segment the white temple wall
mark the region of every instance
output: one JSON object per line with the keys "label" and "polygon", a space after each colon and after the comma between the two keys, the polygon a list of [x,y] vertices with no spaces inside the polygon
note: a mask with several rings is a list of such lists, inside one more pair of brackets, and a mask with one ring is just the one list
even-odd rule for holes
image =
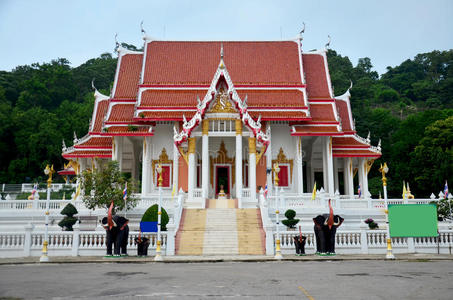
{"label": "white temple wall", "polygon": [[173,133],[174,135],[173,128],[173,124],[157,124],[154,128],[154,136],[151,137],[152,149],[152,160],[158,160],[163,148],[165,148],[168,156],[171,161],[173,158]]}

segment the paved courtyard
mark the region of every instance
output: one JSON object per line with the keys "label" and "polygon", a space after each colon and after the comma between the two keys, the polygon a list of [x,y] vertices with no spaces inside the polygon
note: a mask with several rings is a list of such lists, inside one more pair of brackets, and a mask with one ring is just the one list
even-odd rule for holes
{"label": "paved courtyard", "polygon": [[11,297],[29,299],[58,299],[62,298],[77,299],[128,299],[132,298],[153,299],[203,299],[236,298],[261,299],[451,299],[453,294],[453,261],[317,261],[288,261],[286,262],[231,262],[209,263],[127,263],[65,264],[1,265],[0,270],[0,299]]}

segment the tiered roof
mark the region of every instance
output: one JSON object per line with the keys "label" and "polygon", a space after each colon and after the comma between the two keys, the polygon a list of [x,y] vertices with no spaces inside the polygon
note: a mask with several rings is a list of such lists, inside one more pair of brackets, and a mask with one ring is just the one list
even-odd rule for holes
{"label": "tiered roof", "polygon": [[241,99],[247,98],[248,113],[256,120],[260,115],[262,121],[290,121],[292,136],[326,135],[334,137],[333,142],[334,156],[364,156],[363,151],[369,151],[368,156],[380,156],[380,152],[370,147],[369,141],[356,136],[350,107],[349,92],[335,99],[331,86],[325,50],[305,53],[301,51],[300,41],[240,42],[200,42],[156,41],[145,39],[144,51],[140,53],[119,48],[119,59],[111,96],[97,96],[93,117],[94,121],[87,136],[77,141],[74,146],[63,152],[64,158],[83,157],[107,157],[111,154],[112,136],[153,136],[153,125],[155,121],[182,121],[184,116],[189,120],[196,113],[197,99],[205,96],[210,86],[213,76],[219,65],[219,50],[223,47],[224,61],[237,93]]}

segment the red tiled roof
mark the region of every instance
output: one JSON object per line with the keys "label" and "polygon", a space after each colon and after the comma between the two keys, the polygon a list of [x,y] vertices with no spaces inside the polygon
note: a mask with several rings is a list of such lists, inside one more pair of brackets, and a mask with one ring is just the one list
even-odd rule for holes
{"label": "red tiled roof", "polygon": [[155,111],[152,110],[148,111],[144,111],[139,113],[139,117],[136,117],[135,120],[138,121],[143,120],[148,121],[169,120],[179,121],[183,120],[183,114],[186,116],[187,120],[190,120],[196,112],[195,110],[185,111],[178,110],[166,111]]}
{"label": "red tiled roof", "polygon": [[134,103],[129,103],[127,104],[114,104],[116,105],[111,104],[112,106],[110,114],[108,119],[105,123],[112,122],[131,122],[133,118],[134,112]]}
{"label": "red tiled roof", "polygon": [[291,132],[292,137],[293,136],[313,136],[328,135],[332,135],[339,134],[338,129],[337,131],[337,126],[296,126],[295,128],[295,132]]}
{"label": "red tiled roof", "polygon": [[110,158],[112,155],[112,151],[110,150],[98,150],[92,151],[84,150],[82,151],[74,151],[67,153],[63,153],[62,157],[67,158],[87,157],[95,157]]}
{"label": "red tiled roof", "polygon": [[142,93],[140,107],[191,107],[195,108],[197,104],[197,95],[202,100],[205,96],[208,89],[186,90],[160,90],[150,89],[146,90]]}
{"label": "red tiled roof", "polygon": [[[239,95],[243,101],[246,95],[248,99],[247,103],[249,107],[305,107],[305,104],[303,94],[300,90],[238,90]],[[140,107],[195,107],[197,103],[197,96],[199,96],[202,100],[208,90],[157,90],[153,89],[151,90],[145,90],[142,94]]]}
{"label": "red tiled roof", "polygon": [[190,42],[167,41],[154,41],[147,44],[147,56],[143,84],[174,85],[209,85],[220,61],[220,51],[222,43],[224,48],[224,61],[231,78],[235,85],[301,85],[298,48],[297,43],[289,41],[279,42]]}
{"label": "red tiled roof", "polygon": [[319,54],[303,54],[302,57],[307,87],[307,93],[309,98],[324,98],[328,99],[330,96],[323,56]]}
{"label": "red tiled roof", "polygon": [[369,145],[368,145],[356,140],[355,138],[351,137],[334,137],[333,140],[333,148],[369,148]]}
{"label": "red tiled roof", "polygon": [[296,111],[298,110],[290,111],[257,111],[253,110],[255,111],[248,111],[248,112],[255,120],[261,115],[263,121],[270,120],[270,121],[275,120],[306,120],[307,118],[306,113],[302,111]]}
{"label": "red tiled roof", "polygon": [[298,107],[302,107],[306,106],[303,93],[299,90],[243,90],[241,89],[237,91],[241,99],[244,100],[247,94],[247,105],[250,107],[290,107],[294,106]]}
{"label": "red tiled roof", "polygon": [[114,126],[108,127],[107,131],[103,132],[102,135],[111,136],[119,135],[126,136],[150,136],[154,135],[153,132],[149,132],[149,127],[147,126],[140,126],[133,125],[129,126]]}
{"label": "red tiled roof", "polygon": [[80,144],[74,145],[74,147],[79,149],[84,148],[98,149],[99,148],[109,148],[109,150],[112,146],[112,139],[109,137],[90,137],[87,141]]}
{"label": "red tiled roof", "polygon": [[96,112],[96,116],[94,118],[94,126],[92,132],[101,132],[102,124],[104,118],[108,107],[109,101],[107,100],[103,100],[98,103],[98,107]]}
{"label": "red tiled roof", "polygon": [[351,127],[351,125],[348,107],[346,102],[341,100],[335,100],[335,105],[336,103],[337,110],[341,119],[342,126],[342,130],[346,132],[354,131],[353,130]]}
{"label": "red tiled roof", "polygon": [[343,150],[333,149],[333,157],[376,157],[376,158],[381,156],[381,154],[368,150],[362,149],[364,150]]}
{"label": "red tiled roof", "polygon": [[326,103],[328,104],[310,104],[310,114],[312,118],[312,121],[321,122],[336,122],[332,104],[330,103]]}
{"label": "red tiled roof", "polygon": [[142,66],[143,54],[126,54],[121,57],[121,61],[117,82],[114,98],[117,99],[136,99],[138,91],[138,87]]}

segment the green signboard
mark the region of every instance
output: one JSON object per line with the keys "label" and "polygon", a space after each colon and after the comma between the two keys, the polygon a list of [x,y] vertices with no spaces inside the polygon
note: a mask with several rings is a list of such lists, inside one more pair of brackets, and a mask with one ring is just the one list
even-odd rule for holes
{"label": "green signboard", "polygon": [[436,204],[388,204],[388,212],[390,235],[392,237],[432,237],[438,235],[437,212],[437,208]]}

